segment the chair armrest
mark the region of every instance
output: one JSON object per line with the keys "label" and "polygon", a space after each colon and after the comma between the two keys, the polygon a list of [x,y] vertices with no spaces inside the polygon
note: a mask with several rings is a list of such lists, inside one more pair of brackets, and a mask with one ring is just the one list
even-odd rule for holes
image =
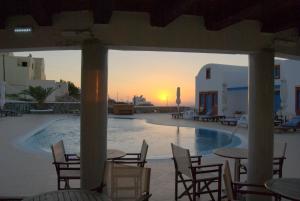
{"label": "chair armrest", "polygon": [[78,168],[70,167],[64,167],[62,168],[58,168],[59,172],[61,170],[80,170],[79,166]]}
{"label": "chair armrest", "polygon": [[126,153],[126,155],[125,156],[118,159],[119,160],[138,160],[139,159],[141,154],[139,153]]}
{"label": "chair armrest", "polygon": [[237,187],[241,187],[239,188],[247,186],[246,187],[248,186],[249,187],[258,187],[265,188],[265,186],[260,184],[253,184],[249,183],[237,182],[232,182],[233,185]]}
{"label": "chair armrest", "polygon": [[137,201],[148,201],[149,199],[152,195],[153,194],[144,194],[146,195],[141,195],[143,196],[139,197]]}
{"label": "chair armrest", "polygon": [[197,155],[195,156],[190,156],[190,158],[202,158],[202,155]]}
{"label": "chair armrest", "polygon": [[140,155],[140,153],[126,153],[126,155]]}
{"label": "chair armrest", "polygon": [[221,168],[223,165],[224,164],[210,164],[208,165],[204,165],[192,166],[192,168],[202,168],[215,167]]}
{"label": "chair armrest", "polygon": [[54,162],[51,164],[64,165],[74,165],[79,164],[80,166],[80,162]]}
{"label": "chair armrest", "polygon": [[190,156],[191,162],[192,163],[198,163],[199,166],[201,163],[202,156],[200,155],[198,156]]}
{"label": "chair armrest", "polygon": [[125,161],[119,160],[121,161],[117,160],[113,160],[114,163],[117,163],[122,164],[120,163],[127,164],[140,164],[147,163],[147,161],[133,161],[127,160],[129,161]]}
{"label": "chair armrest", "polygon": [[192,166],[192,172],[193,170],[196,174],[207,173],[213,173],[218,172],[220,175],[222,171],[222,168],[223,164],[210,164],[208,165],[204,165]]}
{"label": "chair armrest", "polygon": [[[120,158],[115,159],[118,160],[122,161],[121,160],[123,161],[134,160],[139,160],[139,159],[137,156],[136,158],[130,157],[125,157],[127,158],[122,157]],[[114,159],[114,161],[115,161],[115,160]]]}
{"label": "chair armrest", "polygon": [[273,162],[279,160],[285,160],[287,158],[285,157],[273,157]]}
{"label": "chair armrest", "polygon": [[53,162],[54,165],[59,169],[65,169],[63,168],[67,169],[70,169],[75,168],[76,170],[79,165],[80,167],[80,162],[76,162],[70,161],[72,162]]}

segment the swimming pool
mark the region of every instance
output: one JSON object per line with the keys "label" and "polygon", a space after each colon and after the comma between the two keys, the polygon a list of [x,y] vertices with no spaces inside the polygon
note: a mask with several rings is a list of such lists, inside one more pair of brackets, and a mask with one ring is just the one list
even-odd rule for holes
{"label": "swimming pool", "polygon": [[[241,143],[241,139],[235,135],[221,131],[198,128],[181,127],[157,125],[148,123],[144,120],[140,119],[116,118],[108,118],[108,134],[107,138],[108,142],[108,148],[113,148],[120,149],[126,152],[139,152],[143,138],[149,143],[148,158],[163,158],[171,156],[171,150],[170,143],[172,142],[180,146],[190,149],[191,154],[210,154],[215,148],[237,146]],[[72,153],[76,153],[80,152],[80,117],[68,117],[70,118],[61,119],[53,122],[44,128],[27,138],[24,142],[25,146],[29,147],[34,150],[40,150],[50,152],[50,145],[62,139],[65,144],[67,152]]]}

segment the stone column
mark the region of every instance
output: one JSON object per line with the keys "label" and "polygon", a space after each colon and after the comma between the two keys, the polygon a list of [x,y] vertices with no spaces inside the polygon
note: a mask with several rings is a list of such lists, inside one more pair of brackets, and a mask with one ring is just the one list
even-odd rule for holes
{"label": "stone column", "polygon": [[107,148],[107,74],[108,76],[107,62],[108,50],[96,39],[86,40],[82,45],[82,60],[81,83],[81,162],[81,188],[86,189],[91,189],[99,187],[102,183],[103,179],[105,165]]}
{"label": "stone column", "polygon": [[[249,134],[248,139],[249,153],[248,182],[251,183],[263,184],[268,179],[272,178],[272,169],[273,147],[273,114],[274,78],[273,74],[274,66],[274,51],[267,49],[254,53],[249,56]],[[265,196],[257,198],[251,196],[250,200],[272,200]]]}

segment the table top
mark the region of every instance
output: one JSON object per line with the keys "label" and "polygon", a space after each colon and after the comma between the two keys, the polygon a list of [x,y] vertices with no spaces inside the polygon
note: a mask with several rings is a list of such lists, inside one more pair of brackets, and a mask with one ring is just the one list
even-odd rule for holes
{"label": "table top", "polygon": [[107,159],[113,159],[120,158],[126,155],[126,153],[120,150],[116,149],[107,149]]}
{"label": "table top", "polygon": [[38,195],[26,198],[22,201],[37,201],[35,200],[44,201],[110,201],[110,199],[105,195],[101,193],[94,192],[85,190],[61,190],[59,191],[55,191],[43,193]]}
{"label": "table top", "polygon": [[300,178],[281,178],[279,179],[272,179],[265,182],[265,187],[270,191],[276,194],[278,194],[288,199],[296,200],[300,200]]}
{"label": "table top", "polygon": [[[228,147],[224,148],[222,148],[214,150],[213,153],[219,156],[227,158],[240,159],[248,159],[248,149],[244,148]],[[274,150],[274,157],[281,157],[282,155],[279,148],[279,150]]]}
{"label": "table top", "polygon": [[[126,155],[126,153],[120,150],[116,149],[107,149],[107,159],[115,159],[120,158]],[[77,154],[79,158],[80,158],[80,154]]]}
{"label": "table top", "polygon": [[242,148],[229,147],[227,148],[222,148],[214,150],[214,154],[215,154],[222,157],[238,159],[247,159],[248,157],[248,149]]}

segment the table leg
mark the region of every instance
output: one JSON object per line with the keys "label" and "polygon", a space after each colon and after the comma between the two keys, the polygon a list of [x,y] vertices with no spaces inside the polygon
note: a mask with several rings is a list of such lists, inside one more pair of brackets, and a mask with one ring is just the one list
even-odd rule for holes
{"label": "table leg", "polygon": [[240,159],[235,159],[234,175],[234,181],[235,181],[239,182],[240,180]]}

